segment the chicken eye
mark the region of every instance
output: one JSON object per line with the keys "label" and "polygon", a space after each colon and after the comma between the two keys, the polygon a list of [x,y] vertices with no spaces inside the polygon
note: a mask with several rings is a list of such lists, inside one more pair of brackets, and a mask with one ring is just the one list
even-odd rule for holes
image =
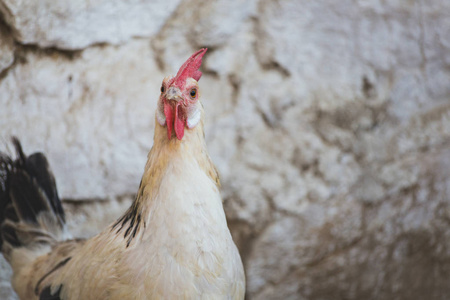
{"label": "chicken eye", "polygon": [[162,84],[160,91],[161,89],[161,93],[164,93],[165,92],[165,88]]}
{"label": "chicken eye", "polygon": [[194,87],[192,90],[191,88],[190,94],[191,98],[195,98],[197,93],[197,91]]}

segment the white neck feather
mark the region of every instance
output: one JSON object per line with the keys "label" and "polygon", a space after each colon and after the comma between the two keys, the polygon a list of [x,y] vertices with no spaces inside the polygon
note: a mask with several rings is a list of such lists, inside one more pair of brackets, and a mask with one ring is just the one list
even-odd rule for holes
{"label": "white neck feather", "polygon": [[[145,276],[129,278],[145,287],[146,294],[150,291],[164,298],[182,298],[186,295],[196,295],[200,290],[205,295],[213,295],[228,292],[230,283],[223,279],[234,276],[226,265],[235,262],[238,255],[228,229],[217,182],[211,174],[216,174],[205,149],[202,124],[186,134],[181,142],[174,138],[167,142],[154,146],[150,154],[140,191],[140,203],[145,225],[143,230],[137,237],[139,241],[131,245],[125,258],[126,264],[131,270],[140,268],[140,272],[131,274],[145,274]],[[142,264],[142,256],[147,258],[146,264]],[[210,174],[208,167],[213,169]],[[158,139],[155,134],[155,144]]]}

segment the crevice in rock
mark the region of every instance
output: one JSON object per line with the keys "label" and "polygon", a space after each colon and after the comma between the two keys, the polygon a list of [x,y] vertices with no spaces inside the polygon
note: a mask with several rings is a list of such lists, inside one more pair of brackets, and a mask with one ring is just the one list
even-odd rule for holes
{"label": "crevice in rock", "polygon": [[265,63],[263,63],[258,59],[263,70],[268,71],[272,71],[270,70],[276,71],[281,74],[283,78],[286,78],[291,76],[290,72],[280,64],[276,61],[273,61],[275,60]]}
{"label": "crevice in rock", "polygon": [[289,71],[272,57],[271,57],[270,61],[265,61],[262,59],[258,50],[258,40],[264,40],[263,33],[261,29],[260,30],[259,19],[256,17],[251,17],[250,19],[253,25],[254,32],[256,37],[252,43],[253,51],[258,62],[262,70],[267,71],[275,71],[279,73],[284,78],[290,77],[291,75]]}
{"label": "crevice in rock", "polygon": [[276,122],[273,118],[263,111],[260,106],[256,105],[256,110],[267,127],[272,130],[276,128],[277,127]]}
{"label": "crevice in rock", "polygon": [[241,84],[239,79],[237,75],[233,74],[229,74],[231,75],[228,75],[228,80],[232,88],[231,100],[234,107],[235,106],[236,106],[238,102],[239,93],[240,93]]}
{"label": "crevice in rock", "polygon": [[318,170],[318,165],[319,161],[317,157],[311,161],[304,161],[304,159],[302,159],[302,152],[301,150],[298,146],[294,149],[292,157],[290,159],[291,164],[297,168],[301,174],[311,171],[314,174],[319,174]]}
{"label": "crevice in rock", "polygon": [[79,59],[81,55],[85,50],[93,48],[101,48],[112,47],[117,48],[121,47],[130,42],[138,40],[148,40],[149,38],[145,37],[135,36],[130,38],[127,42],[116,44],[105,42],[97,42],[87,45],[86,47],[80,48],[71,49],[54,46],[46,46],[44,47],[34,43],[23,43],[15,39],[14,40],[16,52],[19,51],[29,51],[31,52],[49,56],[51,55],[58,54],[70,60]]}
{"label": "crevice in rock", "polygon": [[[11,50],[13,54],[13,61],[2,70],[0,70],[0,80],[4,79],[6,76],[9,70],[13,68],[16,62],[15,47],[14,43]],[[0,14],[0,36],[1,36],[3,32],[3,35],[12,37],[12,28],[8,26],[8,25],[2,17],[1,12]],[[11,38],[10,42],[13,43],[14,40]]]}
{"label": "crevice in rock", "polygon": [[109,45],[111,44],[99,42],[91,44],[79,49],[68,49],[62,48],[55,46],[44,47],[36,44],[31,43],[27,44],[22,42],[17,38],[18,34],[14,27],[7,23],[5,15],[5,10],[11,14],[10,10],[7,5],[4,5],[0,0],[0,26],[5,26],[10,34],[11,37],[14,41],[16,49],[21,48],[26,49],[30,49],[34,51],[43,50],[40,52],[46,53],[46,49],[51,53],[58,52],[68,57],[77,58],[73,56],[81,52],[85,49],[92,47]]}
{"label": "crevice in rock", "polygon": [[94,203],[98,202],[105,203],[106,203],[111,200],[110,199],[104,198],[99,198],[95,197],[97,198],[84,198],[80,199],[72,198],[65,198],[61,199],[62,203],[65,204],[76,206],[88,205]]}
{"label": "crevice in rock", "polygon": [[17,33],[13,27],[13,26],[8,23],[6,14],[13,15],[10,9],[7,5],[5,5],[3,1],[0,1],[0,23],[4,24],[9,30],[10,32],[13,37],[18,34]]}
{"label": "crevice in rock", "polygon": [[281,208],[277,206],[273,198],[269,195],[263,189],[263,193],[266,200],[270,208],[270,223],[272,223],[274,219],[276,219],[275,213],[277,213],[285,217],[289,217],[298,219],[300,217],[297,213],[289,211],[289,210]]}
{"label": "crevice in rock", "polygon": [[203,69],[201,70],[203,74],[203,75],[207,75],[213,78],[217,79],[219,78],[219,74],[215,70],[209,69]]}
{"label": "crevice in rock", "polygon": [[363,76],[362,81],[362,91],[365,97],[368,98],[372,98],[376,95],[376,91],[374,86],[367,77],[368,76]]}
{"label": "crevice in rock", "polygon": [[[76,59],[79,58],[84,49],[76,50],[66,50],[54,47],[47,47],[43,48],[37,45],[33,44],[23,44],[19,42],[16,41],[16,49],[21,52],[24,53],[29,52],[41,54],[45,56],[51,56],[57,54],[58,54],[71,61]],[[107,44],[102,44],[98,43],[100,44],[94,45],[97,46],[102,47],[106,45]]]}
{"label": "crevice in rock", "polygon": [[6,77],[10,70],[12,70],[16,64],[16,58],[14,58],[13,63],[6,68],[1,71],[0,74],[0,81],[4,79]]}
{"label": "crevice in rock", "polygon": [[[14,26],[8,23],[6,14],[11,15],[13,19],[15,15],[11,12],[10,8],[1,1],[0,2],[0,23],[4,23],[9,29],[11,34],[10,35],[13,39],[17,45],[24,47],[30,47],[34,49],[57,51],[61,53],[66,54],[70,57],[72,52],[76,54],[85,50],[89,48],[111,46],[115,47],[119,47],[126,44],[138,39],[144,39],[149,40],[156,35],[155,34],[149,35],[140,35],[138,34],[129,36],[125,39],[118,42],[98,41],[93,41],[84,45],[72,47],[68,46],[64,46],[52,45],[46,46],[37,44],[37,42],[29,43],[24,43],[20,38],[20,33],[14,27]],[[47,41],[47,42],[55,44],[55,41]],[[166,21],[166,22],[170,20],[171,16],[169,16]],[[102,40],[101,38],[98,39]]]}
{"label": "crevice in rock", "polygon": [[87,198],[63,198],[61,201],[70,205],[77,206],[87,205],[96,203],[97,202],[103,203],[107,204],[107,203],[112,201],[119,202],[127,201],[131,198],[132,199],[136,198],[134,193],[129,193],[125,194],[117,195],[111,198],[110,197],[104,198],[99,197]]}

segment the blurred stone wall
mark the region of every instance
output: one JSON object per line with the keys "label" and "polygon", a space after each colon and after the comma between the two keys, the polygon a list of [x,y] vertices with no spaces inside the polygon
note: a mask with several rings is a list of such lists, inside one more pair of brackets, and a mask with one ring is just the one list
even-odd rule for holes
{"label": "blurred stone wall", "polygon": [[[9,136],[16,135],[22,140],[26,152],[42,151],[47,154],[56,175],[59,190],[69,214],[70,225],[76,235],[90,236],[111,222],[128,206],[136,191],[152,141],[155,106],[163,76],[175,73],[182,62],[199,47],[209,47],[202,69],[204,74],[200,82],[206,114],[206,137],[210,153],[221,175],[224,204],[231,229],[247,268],[247,299],[450,299],[450,0],[390,1],[369,0],[317,1],[290,0],[270,1],[131,0],[57,1],[46,0],[32,1],[0,0],[0,129],[1,149],[7,149]],[[0,260],[0,299],[16,299],[9,285],[10,268]]]}

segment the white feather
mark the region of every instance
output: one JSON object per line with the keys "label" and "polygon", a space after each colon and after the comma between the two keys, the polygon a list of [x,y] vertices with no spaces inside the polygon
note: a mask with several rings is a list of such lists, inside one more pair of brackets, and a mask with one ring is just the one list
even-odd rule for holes
{"label": "white feather", "polygon": [[156,112],[156,118],[158,122],[161,126],[164,126],[166,123],[166,118],[164,112],[164,108],[162,102],[163,101],[158,101],[158,106]]}
{"label": "white feather", "polygon": [[189,112],[187,120],[187,127],[190,129],[196,126],[200,120],[201,118],[201,111],[198,106],[198,103],[197,106],[196,104],[191,112]]}
{"label": "white feather", "polygon": [[[215,184],[198,166],[195,161],[172,160],[165,173],[171,176],[165,176],[160,185],[158,195],[150,209],[159,211],[146,220],[147,228],[138,247],[134,249],[134,253],[126,258],[126,266],[142,266],[142,257],[147,257],[145,266],[144,277],[131,279],[139,281],[144,285],[151,283],[152,287],[146,286],[147,297],[152,298],[176,299],[188,297],[194,299],[225,299],[232,289],[234,281],[243,281],[242,266],[235,267],[236,259],[240,263],[239,255],[228,230],[219,192]],[[229,270],[230,268],[239,270],[237,275]],[[134,282],[131,286],[140,285]]]}

